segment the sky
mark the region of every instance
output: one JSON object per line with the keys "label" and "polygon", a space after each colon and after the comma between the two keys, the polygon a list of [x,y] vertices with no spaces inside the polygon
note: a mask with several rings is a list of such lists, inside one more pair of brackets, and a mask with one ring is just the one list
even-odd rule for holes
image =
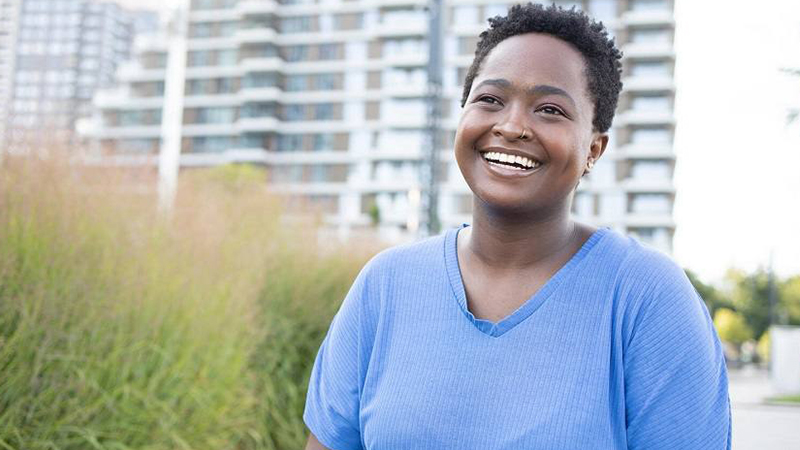
{"label": "sky", "polygon": [[[674,214],[677,227],[674,243],[674,255],[679,264],[694,271],[706,282],[719,282],[728,268],[735,267],[749,271],[772,264],[780,276],[800,274],[800,122],[786,126],[787,108],[800,106],[800,77],[792,78],[779,70],[785,67],[800,67],[800,0],[769,0],[759,3],[748,0],[675,0],[676,38],[676,121],[675,149],[677,156],[675,182],[677,193]],[[125,4],[137,7],[173,5],[181,0],[119,0]]]}
{"label": "sky", "polygon": [[675,146],[677,161],[675,180],[677,195],[674,213],[677,227],[673,254],[681,265],[695,271],[706,281],[718,281],[730,266],[750,270],[769,264],[771,253],[775,270],[780,275],[800,274],[800,123],[786,126],[787,108],[800,106],[800,77],[793,78],[781,72],[782,67],[800,67],[800,2],[792,0],[771,0],[759,3],[741,0],[676,0],[676,129]]}

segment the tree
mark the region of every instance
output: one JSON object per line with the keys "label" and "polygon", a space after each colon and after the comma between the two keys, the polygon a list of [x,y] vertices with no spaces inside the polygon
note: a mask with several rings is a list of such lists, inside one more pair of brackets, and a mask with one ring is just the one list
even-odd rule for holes
{"label": "tree", "polygon": [[686,269],[685,271],[688,278],[693,286],[705,303],[711,317],[714,317],[716,312],[720,308],[734,309],[730,300],[723,295],[723,293],[713,286],[703,282],[690,270]]}
{"label": "tree", "polygon": [[792,325],[800,325],[800,275],[796,275],[779,283],[778,292],[779,290],[780,303],[785,312],[788,319],[788,323]]}
{"label": "tree", "polygon": [[719,308],[714,317],[714,324],[721,340],[731,343],[738,347],[744,342],[752,339],[753,334],[744,317],[740,314],[728,308]]}
{"label": "tree", "polygon": [[770,291],[769,274],[763,267],[753,273],[747,274],[740,270],[730,269],[726,275],[726,281],[734,309],[744,317],[752,332],[754,338],[758,340],[770,324],[769,289]]}

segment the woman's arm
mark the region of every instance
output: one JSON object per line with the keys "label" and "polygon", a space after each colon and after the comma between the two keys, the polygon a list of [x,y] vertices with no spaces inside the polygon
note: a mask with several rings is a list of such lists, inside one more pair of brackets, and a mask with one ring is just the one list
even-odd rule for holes
{"label": "woman's arm", "polygon": [[314,437],[313,433],[309,433],[309,435],[305,450],[330,450],[319,442],[315,436]]}

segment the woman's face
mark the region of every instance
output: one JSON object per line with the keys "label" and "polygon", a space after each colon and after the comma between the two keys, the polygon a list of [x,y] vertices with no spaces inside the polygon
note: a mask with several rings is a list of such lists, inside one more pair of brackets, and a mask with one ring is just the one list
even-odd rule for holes
{"label": "woman's face", "polygon": [[[485,58],[473,84],[460,119],[455,139],[455,156],[460,169],[472,192],[491,209],[509,212],[534,212],[563,211],[569,204],[572,194],[587,166],[588,161],[598,159],[607,145],[607,135],[592,131],[593,106],[587,86],[582,55],[568,43],[546,34],[528,33],[508,38],[498,44]],[[521,162],[516,156],[528,159]]]}

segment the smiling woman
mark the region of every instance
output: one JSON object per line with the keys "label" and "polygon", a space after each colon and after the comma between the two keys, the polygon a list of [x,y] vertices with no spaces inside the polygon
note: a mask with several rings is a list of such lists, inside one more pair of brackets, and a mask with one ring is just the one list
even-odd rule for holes
{"label": "smiling woman", "polygon": [[703,304],[679,267],[666,257],[610,230],[577,223],[569,215],[577,184],[604,152],[619,93],[621,55],[603,27],[580,12],[530,4],[512,7],[507,16],[490,19],[490,28],[481,35],[474,61],[466,77],[462,113],[454,142],[456,162],[473,193],[473,222],[427,240],[383,251],[369,262],[353,284],[320,349],[311,375],[304,418],[311,432],[307,449],[675,449],[730,449],[730,420],[726,370],[719,341]]}

